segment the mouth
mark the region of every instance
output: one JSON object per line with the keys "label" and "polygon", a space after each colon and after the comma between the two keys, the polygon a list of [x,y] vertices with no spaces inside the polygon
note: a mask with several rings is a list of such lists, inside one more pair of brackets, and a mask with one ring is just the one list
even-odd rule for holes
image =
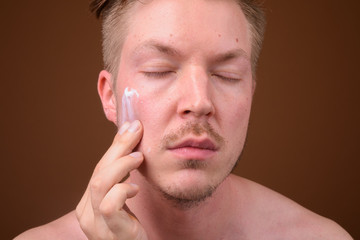
{"label": "mouth", "polygon": [[214,142],[207,138],[203,139],[187,139],[185,140],[170,146],[167,149],[173,154],[178,157],[182,159],[189,160],[189,159],[196,160],[205,160],[215,155],[218,150],[218,148]]}

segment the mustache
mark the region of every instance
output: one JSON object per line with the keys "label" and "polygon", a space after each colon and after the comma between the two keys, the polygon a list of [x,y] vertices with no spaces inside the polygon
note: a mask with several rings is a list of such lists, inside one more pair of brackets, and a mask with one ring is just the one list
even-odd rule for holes
{"label": "mustache", "polygon": [[174,131],[169,133],[164,136],[161,142],[162,142],[162,149],[166,149],[166,147],[176,142],[182,138],[190,134],[192,134],[196,136],[200,136],[204,134],[205,134],[214,141],[216,142],[219,147],[223,145],[225,141],[223,137],[213,129],[213,127],[207,122],[200,123],[198,122],[187,122]]}

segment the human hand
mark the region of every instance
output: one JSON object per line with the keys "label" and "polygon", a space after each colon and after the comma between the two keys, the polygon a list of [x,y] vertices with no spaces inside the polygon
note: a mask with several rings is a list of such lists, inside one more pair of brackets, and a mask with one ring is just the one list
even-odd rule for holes
{"label": "human hand", "polygon": [[126,200],[135,196],[139,190],[138,186],[123,182],[122,181],[131,171],[139,167],[143,160],[143,155],[139,152],[131,152],[139,142],[142,136],[143,130],[139,121],[135,121],[131,123],[125,122],[117,133],[111,146],[96,166],[87,188],[83,196],[76,209],[76,215],[82,229],[89,240],[146,240],[147,236],[143,228],[136,218],[130,212],[125,203]]}

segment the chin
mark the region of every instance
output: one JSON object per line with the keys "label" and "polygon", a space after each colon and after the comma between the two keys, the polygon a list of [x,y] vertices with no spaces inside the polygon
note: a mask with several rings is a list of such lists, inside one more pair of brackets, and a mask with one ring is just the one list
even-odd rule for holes
{"label": "chin", "polygon": [[161,193],[164,198],[172,203],[174,207],[182,209],[189,209],[197,206],[201,203],[205,201],[207,199],[211,197],[216,188],[217,187],[211,186],[210,185],[203,188],[198,188],[194,187],[190,189],[178,189],[174,188],[160,189]]}
{"label": "chin", "polygon": [[210,198],[217,188],[223,181],[227,177],[220,179],[208,179],[204,173],[198,170],[184,170],[175,177],[170,181],[166,181],[166,185],[158,186],[158,189],[161,193],[164,198],[172,203],[174,207],[185,209],[189,209],[197,206],[201,203]]}
{"label": "chin", "polygon": [[[197,206],[212,197],[218,186],[229,176],[235,165],[236,160],[232,161],[228,161],[227,166],[216,164],[216,160],[208,161],[190,160],[175,161],[167,160],[167,164],[160,164],[166,161],[161,161],[161,157],[155,157],[144,154],[146,160],[143,165],[139,168],[139,172],[150,185],[156,191],[165,199],[176,208],[185,209],[189,209]],[[163,174],[159,174],[160,171]]]}

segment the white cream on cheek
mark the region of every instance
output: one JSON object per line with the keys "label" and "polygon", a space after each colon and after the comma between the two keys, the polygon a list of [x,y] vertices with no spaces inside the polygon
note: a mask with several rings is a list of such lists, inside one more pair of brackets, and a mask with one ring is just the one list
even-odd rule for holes
{"label": "white cream on cheek", "polygon": [[151,147],[148,147],[146,151],[147,154],[151,153]]}
{"label": "white cream on cheek", "polygon": [[122,99],[122,110],[121,121],[121,125],[126,122],[126,121],[131,122],[137,119],[134,108],[135,102],[139,97],[139,96],[138,92],[134,89],[126,87],[123,94]]}

